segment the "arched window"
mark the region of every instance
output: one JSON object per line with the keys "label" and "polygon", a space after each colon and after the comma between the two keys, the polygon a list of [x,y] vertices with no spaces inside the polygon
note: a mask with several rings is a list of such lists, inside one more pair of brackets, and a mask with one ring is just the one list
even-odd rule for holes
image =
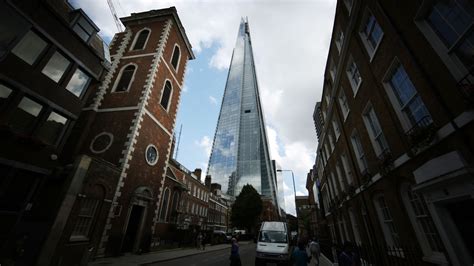
{"label": "arched window", "polygon": [[139,32],[135,40],[132,50],[141,50],[145,48],[145,45],[149,35],[150,31],[146,29]]}
{"label": "arched window", "polygon": [[172,92],[172,87],[171,82],[167,80],[163,89],[163,91],[160,103],[163,108],[165,108],[165,110],[168,110],[168,107]]}
{"label": "arched window", "polygon": [[119,81],[115,84],[117,84],[114,90],[116,92],[121,92],[128,91],[132,81],[136,68],[136,66],[134,65],[127,65],[122,71],[120,75]]}
{"label": "arched window", "polygon": [[175,46],[174,49],[172,57],[171,63],[174,69],[177,71],[180,57],[180,50],[178,46]]}
{"label": "arched window", "polygon": [[166,188],[164,192],[163,197],[160,215],[160,221],[166,221],[166,216],[168,208],[170,195],[170,191],[169,188]]}
{"label": "arched window", "polygon": [[417,193],[412,191],[412,186],[408,183],[404,183],[401,188],[401,195],[408,214],[409,218],[421,247],[425,256],[438,261],[446,261],[445,255],[443,254],[444,246],[438,233],[435,225],[430,215],[425,201],[422,196]]}
{"label": "arched window", "polygon": [[174,222],[176,222],[178,208],[179,206],[179,194],[176,190],[173,194],[173,197],[171,207],[171,220]]}

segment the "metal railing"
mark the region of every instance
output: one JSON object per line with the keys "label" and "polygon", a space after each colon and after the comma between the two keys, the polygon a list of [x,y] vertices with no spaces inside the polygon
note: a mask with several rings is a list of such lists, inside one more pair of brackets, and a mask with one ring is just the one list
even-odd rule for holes
{"label": "metal railing", "polygon": [[469,71],[458,83],[458,87],[460,91],[469,105],[474,106],[474,65]]}

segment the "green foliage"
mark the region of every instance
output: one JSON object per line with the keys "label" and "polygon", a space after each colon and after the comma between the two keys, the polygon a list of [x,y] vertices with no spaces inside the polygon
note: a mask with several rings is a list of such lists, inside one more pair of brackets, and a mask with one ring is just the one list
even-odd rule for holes
{"label": "green foliage", "polygon": [[241,192],[237,197],[233,205],[232,204],[231,219],[232,225],[235,227],[244,228],[248,230],[248,232],[252,232],[252,230],[256,226],[263,208],[263,206],[261,198],[257,191],[254,189],[252,185],[247,184],[243,188]]}

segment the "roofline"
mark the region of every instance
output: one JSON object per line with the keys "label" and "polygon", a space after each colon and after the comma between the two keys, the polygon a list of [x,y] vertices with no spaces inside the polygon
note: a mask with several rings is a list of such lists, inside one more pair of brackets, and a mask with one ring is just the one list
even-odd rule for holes
{"label": "roofline", "polygon": [[136,13],[131,13],[131,16],[119,18],[124,25],[129,22],[142,19],[148,19],[166,16],[171,15],[176,23],[181,34],[183,38],[187,48],[190,56],[189,60],[196,59],[192,49],[192,45],[190,43],[180,19],[179,18],[176,8],[174,6],[167,8]]}

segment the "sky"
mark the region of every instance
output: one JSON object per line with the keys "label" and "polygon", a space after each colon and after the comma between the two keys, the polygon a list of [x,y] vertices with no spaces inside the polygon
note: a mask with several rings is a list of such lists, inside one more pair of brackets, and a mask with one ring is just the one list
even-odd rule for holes
{"label": "sky", "polygon": [[[132,13],[175,6],[197,59],[189,61],[176,123],[176,137],[182,127],[177,160],[191,171],[198,167],[206,171],[233,49],[236,39],[241,16],[248,18],[261,99],[271,155],[283,169],[292,170],[295,175],[296,195],[308,195],[305,187],[307,174],[314,164],[317,145],[317,138],[312,117],[315,103],[321,99],[323,80],[333,25],[336,0],[179,0],[175,1],[151,0],[112,0],[119,17],[128,16]],[[71,0],[74,7],[83,9],[101,30],[99,34],[108,43],[117,30],[106,0]],[[286,209],[287,213],[295,214],[293,187],[290,172],[284,172],[284,185]]]}

